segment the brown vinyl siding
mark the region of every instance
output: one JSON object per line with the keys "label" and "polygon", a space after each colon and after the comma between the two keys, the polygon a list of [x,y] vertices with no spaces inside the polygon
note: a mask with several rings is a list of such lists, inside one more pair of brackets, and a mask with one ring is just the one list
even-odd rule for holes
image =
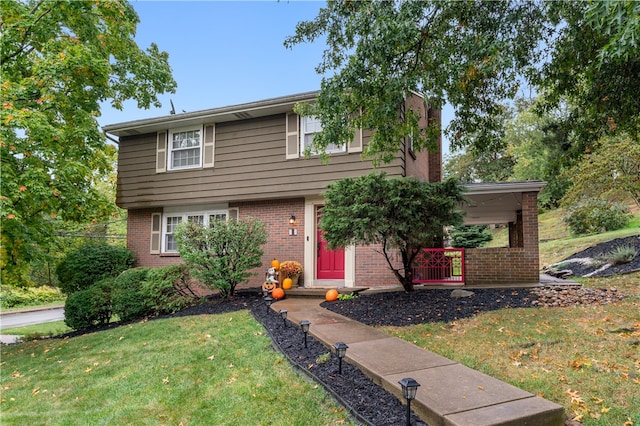
{"label": "brown vinyl siding", "polygon": [[[216,124],[215,145],[215,167],[211,169],[202,168],[156,173],[156,133],[132,137],[122,137],[120,142],[117,204],[126,209],[179,205],[297,197],[322,193],[328,184],[344,177],[355,177],[372,172],[371,160],[361,158],[360,153],[342,153],[332,155],[327,165],[318,158],[285,159],[285,113],[260,118]],[[396,158],[392,163],[379,167],[391,176],[402,175],[401,160]],[[364,144],[369,139],[365,131]]]}

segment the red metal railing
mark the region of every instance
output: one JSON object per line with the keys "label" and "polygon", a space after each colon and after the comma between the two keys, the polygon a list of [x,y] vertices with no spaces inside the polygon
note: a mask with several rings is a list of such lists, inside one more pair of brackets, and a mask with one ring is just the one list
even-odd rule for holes
{"label": "red metal railing", "polygon": [[413,264],[413,283],[464,283],[464,249],[454,249],[424,248],[416,257]]}

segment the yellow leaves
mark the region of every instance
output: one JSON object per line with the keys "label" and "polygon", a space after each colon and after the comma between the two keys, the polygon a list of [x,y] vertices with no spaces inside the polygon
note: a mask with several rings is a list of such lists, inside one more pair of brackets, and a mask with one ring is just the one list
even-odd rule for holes
{"label": "yellow leaves", "polygon": [[11,377],[15,378],[19,378],[23,376],[17,371],[13,373],[12,372]]}
{"label": "yellow leaves", "polygon": [[570,396],[571,400],[571,404],[574,405],[581,407],[586,407],[586,405],[579,392],[569,389],[568,389],[564,392],[566,393]]}
{"label": "yellow leaves", "polygon": [[40,391],[40,388],[38,387],[32,390],[32,396],[36,396]]}
{"label": "yellow leaves", "polygon": [[575,370],[579,370],[580,369],[584,366],[590,367],[591,365],[589,359],[582,357],[578,358],[573,360],[574,361],[569,361],[568,364],[570,366]]}

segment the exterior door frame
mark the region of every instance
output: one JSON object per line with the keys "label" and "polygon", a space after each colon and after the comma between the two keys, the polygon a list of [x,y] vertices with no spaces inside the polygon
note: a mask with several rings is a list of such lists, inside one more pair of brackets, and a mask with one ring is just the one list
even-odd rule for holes
{"label": "exterior door frame", "polygon": [[324,199],[319,196],[317,197],[306,197],[305,200],[304,263],[304,283],[305,287],[317,286],[346,287],[355,287],[355,246],[345,247],[345,263],[344,280],[318,280],[316,275],[317,261],[317,236],[316,207],[324,205]]}

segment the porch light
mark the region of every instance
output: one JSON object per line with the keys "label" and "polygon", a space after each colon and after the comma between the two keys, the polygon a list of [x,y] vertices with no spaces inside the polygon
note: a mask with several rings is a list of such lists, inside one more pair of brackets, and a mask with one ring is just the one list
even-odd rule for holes
{"label": "porch light", "polygon": [[296,219],[295,215],[291,215],[289,219],[289,224],[291,225],[295,225],[296,223]]}
{"label": "porch light", "polygon": [[420,385],[417,381],[412,378],[404,378],[398,382],[401,385],[403,397],[407,400],[406,425],[410,426],[411,409],[410,406],[412,400],[416,398],[417,389]]}
{"label": "porch light", "polygon": [[287,309],[281,309],[279,312],[283,320],[283,323],[284,327],[287,327],[287,322],[286,322],[288,311]]}
{"label": "porch light", "polygon": [[301,328],[304,334],[304,347],[307,348],[307,336],[309,331],[310,325],[310,321],[308,320],[301,320],[300,323]]}
{"label": "porch light", "polygon": [[344,342],[338,342],[333,345],[333,346],[336,351],[337,356],[339,360],[339,372],[338,372],[341,376],[342,372],[342,361],[346,354],[346,351],[348,347]]}

